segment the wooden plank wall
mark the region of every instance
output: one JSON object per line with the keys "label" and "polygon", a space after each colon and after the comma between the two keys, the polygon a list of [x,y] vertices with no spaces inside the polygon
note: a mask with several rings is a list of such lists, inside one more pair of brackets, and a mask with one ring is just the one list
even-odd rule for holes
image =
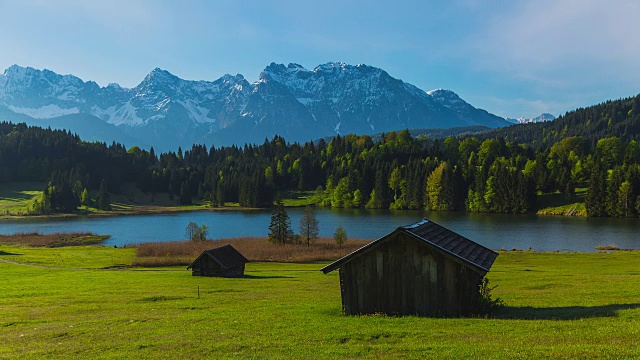
{"label": "wooden plank wall", "polygon": [[397,315],[450,316],[467,314],[482,275],[468,268],[448,255],[399,233],[398,238],[392,239],[372,250],[346,263],[340,269],[340,278],[343,310],[347,315],[382,313]]}

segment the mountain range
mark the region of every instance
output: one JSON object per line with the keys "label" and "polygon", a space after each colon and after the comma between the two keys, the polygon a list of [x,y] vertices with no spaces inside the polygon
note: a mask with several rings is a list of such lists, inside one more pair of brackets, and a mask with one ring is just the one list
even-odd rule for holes
{"label": "mountain range", "polygon": [[232,144],[259,143],[278,134],[290,141],[302,142],[338,134],[371,134],[403,129],[428,129],[470,126],[501,127],[510,125],[510,121],[468,104],[452,91],[440,89],[425,92],[417,87],[392,77],[382,69],[370,66],[330,62],[309,70],[297,64],[287,65],[272,63],[263,70],[256,82],[250,83],[241,75],[225,75],[214,81],[200,81],[184,80],[159,67],[153,70],[135,88],[125,88],[113,83],[103,87],[92,81],[84,81],[72,75],[61,75],[51,71],[13,65],[0,76],[0,120],[18,121],[40,126],[69,129],[89,141],[120,142],[126,145],[153,146],[158,150],[175,150],[178,146],[189,147],[194,143],[219,146]]}
{"label": "mountain range", "polygon": [[530,118],[520,117],[517,119],[507,118],[506,120],[511,123],[515,124],[534,123],[551,121],[555,120],[556,117],[554,115],[547,113],[542,113],[542,114],[536,117]]}

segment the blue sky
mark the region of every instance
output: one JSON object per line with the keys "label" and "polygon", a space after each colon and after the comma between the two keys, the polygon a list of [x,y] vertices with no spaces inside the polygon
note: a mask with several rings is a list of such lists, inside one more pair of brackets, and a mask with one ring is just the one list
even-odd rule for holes
{"label": "blue sky", "polygon": [[256,81],[262,69],[270,63],[298,63],[309,69],[332,60],[354,64],[362,63],[383,68],[391,75],[424,89],[445,88],[454,91],[471,104],[501,116],[535,116],[543,112],[558,115],[570,110],[608,100],[635,95],[640,92],[640,47],[636,38],[640,31],[640,2],[633,0],[594,1],[590,0],[487,1],[475,0],[427,1],[197,1],[128,0],[124,1],[34,0],[0,1],[1,33],[0,70],[16,64],[78,76],[84,80],[93,80],[104,86],[113,81],[128,87],[134,87],[156,66],[187,79],[214,80],[226,73],[241,73],[250,81]]}

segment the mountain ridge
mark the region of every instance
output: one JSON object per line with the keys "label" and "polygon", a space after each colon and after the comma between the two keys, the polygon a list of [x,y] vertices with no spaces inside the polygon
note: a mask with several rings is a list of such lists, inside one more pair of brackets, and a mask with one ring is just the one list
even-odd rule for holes
{"label": "mountain ridge", "polygon": [[18,118],[38,120],[39,125],[69,116],[80,114],[97,118],[113,126],[128,137],[161,148],[170,149],[197,143],[224,145],[258,142],[278,134],[292,141],[305,141],[338,134],[370,134],[410,128],[447,128],[465,126],[485,126],[494,128],[510,125],[505,119],[469,105],[452,91],[440,89],[426,92],[413,85],[391,76],[382,69],[363,64],[351,65],[340,62],[328,62],[309,70],[298,64],[270,64],[261,72],[258,80],[251,84],[240,74],[234,75],[226,74],[214,81],[182,79],[163,69],[155,68],[134,88],[126,88],[114,83],[101,87],[93,81],[84,81],[73,75],[60,75],[51,71],[13,65],[0,75],[0,104],[7,119]]}

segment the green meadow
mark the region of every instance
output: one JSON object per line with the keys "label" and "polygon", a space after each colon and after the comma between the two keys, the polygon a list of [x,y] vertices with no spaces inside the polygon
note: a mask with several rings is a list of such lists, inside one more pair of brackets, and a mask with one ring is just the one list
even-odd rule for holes
{"label": "green meadow", "polygon": [[22,183],[5,183],[0,186],[0,216],[17,215],[26,215],[30,210],[34,202],[40,195],[45,184],[41,183],[31,182],[33,183],[20,182]]}
{"label": "green meadow", "polygon": [[501,252],[489,275],[492,285],[498,286],[492,293],[503,299],[506,305],[491,318],[433,318],[373,316],[352,317],[341,315],[338,273],[323,275],[319,270],[324,263],[249,263],[245,277],[236,279],[194,277],[183,267],[161,268],[133,268],[125,266],[134,260],[136,249],[93,246],[53,248],[35,248],[0,245],[0,358],[38,359],[67,358],[119,359],[128,358],[168,359],[191,358],[564,358],[640,358],[640,251],[603,253],[557,253]]}

